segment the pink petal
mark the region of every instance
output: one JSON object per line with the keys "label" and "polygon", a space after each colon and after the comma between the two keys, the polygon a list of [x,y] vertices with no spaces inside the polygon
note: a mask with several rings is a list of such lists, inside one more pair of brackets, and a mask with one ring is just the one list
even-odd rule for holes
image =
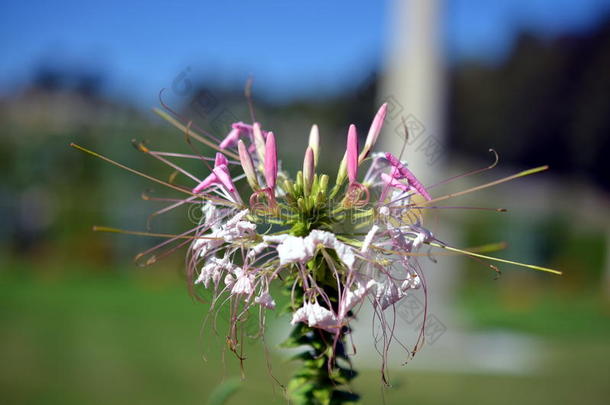
{"label": "pink petal", "polygon": [[228,162],[227,158],[221,153],[216,153],[215,162],[215,167],[217,167],[223,165],[228,166],[229,163]]}
{"label": "pink petal", "polygon": [[398,188],[406,192],[410,191],[410,187],[406,184],[404,184],[400,182],[395,178],[391,176],[386,173],[382,173],[381,176],[382,180],[388,185],[392,187]]}
{"label": "pink petal", "polygon": [[393,178],[397,179],[401,179],[406,178],[411,186],[428,201],[433,200],[423,185],[415,176],[415,175],[400,162],[399,159],[390,153],[386,153],[386,157],[392,166],[395,167],[398,172],[393,172]]}
{"label": "pink petal", "polygon": [[235,187],[233,183],[227,167],[226,165],[221,165],[214,168],[213,172],[217,177],[219,182],[231,193],[235,192]]}
{"label": "pink petal", "polygon": [[195,195],[201,192],[209,187],[214,184],[217,184],[219,180],[218,179],[217,175],[213,172],[205,178],[199,185],[195,187],[192,191]]}
{"label": "pink petal", "polygon": [[241,130],[239,128],[235,128],[235,126],[234,125],[232,129],[229,133],[220,144],[219,147],[222,149],[226,149],[231,147],[235,145],[235,144],[239,139],[241,134]]}

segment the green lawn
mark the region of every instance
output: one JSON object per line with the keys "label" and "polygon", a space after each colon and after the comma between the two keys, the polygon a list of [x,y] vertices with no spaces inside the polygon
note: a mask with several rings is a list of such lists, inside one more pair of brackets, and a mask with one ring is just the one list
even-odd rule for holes
{"label": "green lawn", "polygon": [[[239,364],[230,352],[225,352],[222,336],[215,339],[200,331],[206,306],[191,299],[178,278],[158,268],[124,272],[132,276],[76,275],[15,275],[15,270],[0,272],[0,397],[5,404],[207,404],[209,396],[224,381],[240,376]],[[483,404],[606,404],[610,396],[610,336],[607,323],[589,333],[545,335],[552,354],[546,372],[534,377],[517,377],[413,372],[407,367],[402,372],[392,374],[394,387],[385,391],[386,404],[441,404],[454,403]],[[279,388],[269,377],[261,344],[254,344],[248,348],[245,366],[246,379],[226,404],[286,403]],[[363,372],[357,379],[355,389],[361,393],[365,404],[381,404],[381,390],[378,372]],[[505,311],[494,310],[488,302],[485,310],[474,317],[482,328],[491,320],[499,318],[502,327],[523,327]],[[287,381],[291,366],[282,359],[272,358],[274,373],[281,381]],[[566,315],[569,322],[578,322],[575,311]],[[561,324],[562,311],[550,312],[556,319]],[[549,311],[543,308],[534,316],[545,317]],[[609,322],[602,313],[595,322]],[[525,329],[535,321],[528,318]]]}

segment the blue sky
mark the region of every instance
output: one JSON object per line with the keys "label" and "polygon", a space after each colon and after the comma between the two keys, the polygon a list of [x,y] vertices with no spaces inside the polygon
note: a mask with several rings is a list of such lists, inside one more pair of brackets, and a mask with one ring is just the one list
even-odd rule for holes
{"label": "blue sky", "polygon": [[[277,97],[332,92],[361,79],[382,61],[388,37],[389,1],[298,1],[294,0],[272,1],[116,1],[4,1],[0,7],[0,92],[6,91],[16,84],[26,82],[35,67],[44,64],[74,65],[97,70],[105,74],[113,91],[149,105],[154,104],[158,89],[169,86],[173,78],[188,65],[198,75],[226,83],[242,83],[250,73],[255,76],[257,87]],[[582,30],[596,23],[610,8],[610,0],[447,0],[446,43],[449,59],[475,57],[493,61],[502,58],[509,50],[516,32],[524,27],[549,37],[567,31]]]}

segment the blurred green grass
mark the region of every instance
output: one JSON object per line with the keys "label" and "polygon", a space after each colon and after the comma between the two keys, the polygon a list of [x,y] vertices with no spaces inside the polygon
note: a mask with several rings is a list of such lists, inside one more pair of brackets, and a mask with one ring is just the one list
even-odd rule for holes
{"label": "blurred green grass", "polygon": [[[145,270],[129,269],[109,274],[86,268],[80,273],[55,271],[33,272],[25,265],[4,263],[0,279],[0,390],[3,404],[206,404],[212,392],[223,382],[240,376],[239,363],[230,352],[223,352],[224,344],[222,337],[215,338],[200,331],[207,306],[190,299],[178,273],[159,267]],[[461,304],[472,317],[472,324],[478,328],[509,328],[534,333],[542,337],[551,354],[543,372],[533,376],[517,376],[439,373],[415,371],[406,366],[402,371],[391,373],[393,387],[383,393],[387,404],[443,404],[450,403],[495,404],[531,403],[539,404],[606,403],[610,395],[610,327],[603,302],[581,297],[545,297],[525,312],[506,304],[494,281],[465,293]],[[262,344],[248,344],[245,366],[246,379],[226,404],[287,403],[268,374]],[[355,389],[362,394],[364,404],[382,404],[382,389],[378,371],[365,369],[356,380]],[[287,381],[292,366],[274,353],[271,358],[275,375],[282,381]]]}

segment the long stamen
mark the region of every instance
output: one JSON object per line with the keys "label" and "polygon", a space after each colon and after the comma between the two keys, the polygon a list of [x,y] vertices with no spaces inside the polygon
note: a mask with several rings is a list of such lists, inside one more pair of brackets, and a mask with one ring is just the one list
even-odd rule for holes
{"label": "long stamen", "polygon": [[[480,254],[475,252],[456,248],[447,245],[443,245],[435,242],[423,242],[429,245],[434,247],[448,250],[452,252],[460,253],[469,256],[510,264],[531,269],[550,273],[560,275],[564,274],[562,272],[557,270],[540,266],[527,264],[509,260],[494,257]],[[389,253],[390,253],[402,256],[410,256],[412,252],[402,252],[394,250],[384,249]]]}
{"label": "long stamen", "polygon": [[[477,186],[458,192],[452,193],[427,201],[420,203],[423,205],[428,205],[437,202],[456,197],[477,191],[487,188],[510,181],[518,178],[541,172],[546,170],[550,167],[546,165],[523,171],[513,175],[494,181]],[[404,205],[406,206],[401,206],[401,208],[409,208],[414,205]]]}
{"label": "long stamen", "polygon": [[504,208],[483,207],[471,206],[418,206],[414,205],[409,208],[416,209],[447,209],[470,210],[489,211],[498,212],[502,212],[500,213],[508,212],[508,209]]}
{"label": "long stamen", "polygon": [[[225,153],[234,159],[238,160],[240,158],[236,154],[230,151],[221,149],[217,144],[206,139],[200,135],[192,131],[189,131],[189,136],[219,152]],[[153,111],[158,115],[183,132],[188,132],[187,127],[177,120],[165,112],[157,108],[153,108]]]}
{"label": "long stamen", "polygon": [[553,274],[561,275],[564,274],[560,271],[553,269],[540,266],[527,264],[509,260],[488,256],[473,252],[460,249],[445,245],[438,244],[434,242],[430,242],[429,245],[435,247],[449,250],[450,251],[461,253],[466,255],[499,262],[505,263],[528,268],[535,270],[552,273]]}
{"label": "long stamen", "polygon": [[499,161],[499,155],[494,149],[490,148],[489,151],[494,154],[494,161],[491,165],[478,169],[448,178],[425,188],[431,189],[439,186],[445,184],[449,183],[455,180],[479,174],[492,169],[496,167]]}
{"label": "long stamen", "polygon": [[137,150],[153,157],[172,168],[176,170],[195,181],[197,183],[201,182],[201,180],[177,165],[162,157],[156,154],[151,153],[151,152],[142,142],[138,142],[133,138],[132,143]]}
{"label": "long stamen", "polygon": [[133,231],[110,227],[95,225],[92,229],[93,231],[98,232],[116,233],[129,235],[142,236],[155,237],[170,238],[189,239],[194,240],[198,239],[213,240],[219,240],[223,238],[200,236],[188,236],[187,234],[193,231],[192,229],[185,234],[177,234],[157,233],[138,231]]}
{"label": "long stamen", "polygon": [[164,181],[131,168],[100,154],[83,147],[74,143],[70,143],[70,146],[83,152],[112,164],[120,168],[142,177],[175,190],[192,196],[196,196],[206,200],[215,201],[219,202],[223,204],[230,204],[238,206],[238,204],[208,196],[198,195],[191,192],[191,191]]}
{"label": "long stamen", "polygon": [[[162,107],[169,112],[179,119],[181,119],[184,121],[189,121],[176,111],[169,106],[169,105],[164,102],[163,97],[163,92],[167,89],[162,88],[159,93],[159,101]],[[196,129],[212,140],[218,144],[221,142],[217,137],[205,130],[196,125],[194,125]]]}

